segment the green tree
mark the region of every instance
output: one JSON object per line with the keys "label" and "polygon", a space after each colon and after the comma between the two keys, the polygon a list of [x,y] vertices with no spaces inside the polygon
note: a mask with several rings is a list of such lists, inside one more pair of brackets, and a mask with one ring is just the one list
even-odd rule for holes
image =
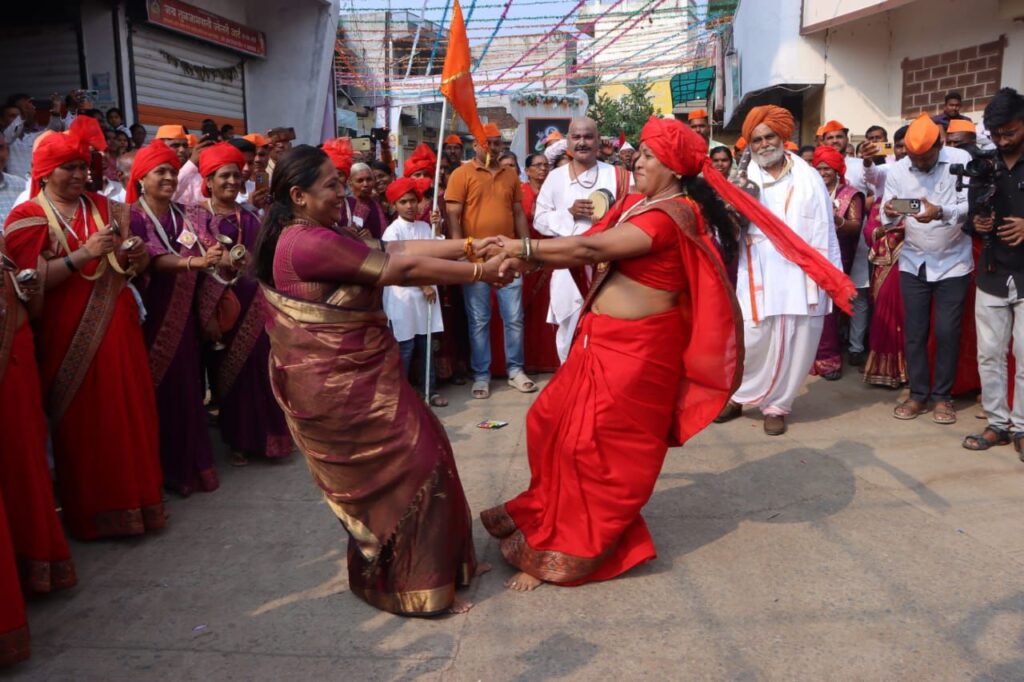
{"label": "green tree", "polygon": [[624,130],[628,139],[636,141],[644,124],[656,112],[649,95],[651,86],[645,82],[635,81],[627,84],[628,91],[617,99],[605,94],[598,94],[588,109],[588,115],[597,122],[600,135],[614,137]]}

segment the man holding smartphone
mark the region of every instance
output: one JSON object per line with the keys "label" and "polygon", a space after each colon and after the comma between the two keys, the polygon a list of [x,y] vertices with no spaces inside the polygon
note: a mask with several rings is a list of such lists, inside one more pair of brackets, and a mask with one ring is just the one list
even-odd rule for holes
{"label": "man holding smartphone", "polygon": [[[908,128],[904,141],[908,156],[894,164],[887,174],[881,216],[884,225],[889,226],[905,217],[905,239],[900,255],[899,268],[905,318],[905,350],[911,396],[894,408],[894,417],[903,420],[913,419],[927,411],[929,400],[934,401],[933,421],[939,424],[956,423],[956,414],[951,398],[959,351],[960,326],[964,303],[974,265],[971,240],[961,229],[967,218],[967,192],[956,190],[956,179],[949,171],[951,164],[970,162],[969,153],[943,145],[939,126],[923,113]],[[933,302],[937,345],[933,380],[928,358],[928,342],[932,316]],[[908,200],[920,201],[920,211],[911,215]]]}
{"label": "man holding smartphone", "polygon": [[[966,436],[962,444],[969,450],[983,450],[1011,442],[1024,462],[1021,444],[1024,439],[1024,297],[1024,148],[1024,96],[1011,88],[1004,88],[997,93],[985,108],[983,120],[997,149],[994,178],[972,178],[970,228],[983,242],[977,277],[977,293],[974,310],[977,327],[979,372],[982,383],[982,404],[989,421],[984,433]],[[1015,398],[1012,411],[1008,399],[1008,371],[1007,354],[1012,338],[1013,352],[1017,362],[1014,380]],[[994,180],[995,191],[988,206],[978,206],[976,200],[987,184],[986,180]]]}

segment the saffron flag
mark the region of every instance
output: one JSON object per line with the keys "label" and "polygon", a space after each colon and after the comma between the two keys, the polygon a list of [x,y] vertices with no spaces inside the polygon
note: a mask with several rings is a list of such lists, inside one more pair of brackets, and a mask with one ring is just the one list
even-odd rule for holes
{"label": "saffron flag", "polygon": [[478,114],[471,72],[471,60],[469,44],[464,20],[459,1],[455,0],[453,14],[449,29],[449,41],[441,78],[441,92],[465,122],[478,142],[486,147],[486,136]]}

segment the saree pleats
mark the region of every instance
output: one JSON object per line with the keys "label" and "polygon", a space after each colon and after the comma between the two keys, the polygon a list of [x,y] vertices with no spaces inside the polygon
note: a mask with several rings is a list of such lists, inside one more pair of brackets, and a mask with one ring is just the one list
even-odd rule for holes
{"label": "saree pleats", "polygon": [[0,494],[0,668],[5,667],[29,658],[30,654],[30,640],[23,598],[21,590],[5,513],[4,500]]}
{"label": "saree pleats", "polygon": [[285,415],[290,430],[328,504],[349,533],[349,579],[351,591],[378,608],[402,615],[431,615],[450,607],[456,587],[466,585],[476,569],[469,511],[444,429],[401,374],[398,348],[381,309],[347,310],[335,306],[292,299],[266,288],[270,312],[268,330],[271,346],[270,376],[275,395]]}

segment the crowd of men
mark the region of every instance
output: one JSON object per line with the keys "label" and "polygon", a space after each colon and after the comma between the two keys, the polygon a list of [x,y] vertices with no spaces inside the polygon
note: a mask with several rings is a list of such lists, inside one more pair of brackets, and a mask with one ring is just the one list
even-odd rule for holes
{"label": "crowd of men", "polygon": [[[1024,97],[1008,87],[992,98],[982,117],[983,129],[959,112],[960,95],[949,92],[942,113],[923,115],[893,132],[872,125],[854,148],[847,125],[831,120],[818,129],[814,145],[797,147],[793,114],[776,106],[756,107],[747,115],[735,146],[711,140],[710,116],[703,109],[686,115],[687,123],[706,140],[713,167],[786,223],[792,235],[768,239],[756,222],[746,224],[736,215],[739,252],[720,251],[743,316],[746,357],[742,384],[717,421],[733,420],[747,405],[761,408],[767,435],[784,434],[788,414],[809,373],[839,380],[845,363],[862,370],[865,382],[893,388],[909,385],[909,397],[893,409],[895,419],[913,419],[930,411],[936,424],[956,423],[953,396],[979,391],[988,427],[962,441],[972,451],[1012,443],[1019,453],[1024,439],[1024,402],[1012,400],[1014,391],[1024,391],[1024,372],[1007,359],[1024,353],[1024,315],[1017,315],[1024,274]],[[356,152],[346,137],[322,145],[348,189],[340,224],[386,240],[444,237],[468,241],[492,236],[544,238],[585,234],[612,204],[631,192],[633,160],[644,151],[642,142],[603,137],[593,119],[574,118],[566,134],[553,133],[522,161],[506,149],[497,126],[485,124],[486,143],[472,148],[457,134],[444,138],[439,157],[424,143],[399,167],[388,156]],[[137,203],[142,172],[135,159],[171,158],[176,169],[173,202],[197,222],[234,214],[235,246],[256,236],[277,159],[290,148],[294,136],[287,127],[243,135],[208,119],[195,134],[174,121],[159,127],[151,141],[142,125],[127,126],[118,108],[100,112],[78,94],[53,98],[47,124],[29,95],[13,94],[0,112],[0,222],[40,192],[32,159],[46,136],[73,130],[79,117],[96,119],[106,145],[94,143],[88,173],[90,190],[115,202]],[[471,385],[472,398],[488,399],[493,375],[504,375],[512,388],[528,394],[539,388],[527,372],[555,370],[566,359],[593,275],[592,267],[532,273],[499,290],[481,282],[454,287],[391,287],[384,298],[405,369],[433,407],[445,406],[432,374],[425,382],[413,360],[430,356],[438,378]],[[857,292],[852,301],[835,306],[812,273],[830,263],[847,274]],[[213,322],[199,330],[206,357],[248,317],[246,301],[221,333]],[[794,262],[785,240],[801,239],[821,254],[821,263]],[[175,480],[178,493],[217,488],[211,465],[195,480]],[[277,434],[263,432],[257,452],[273,457],[289,449]],[[264,381],[247,386],[245,400],[263,390],[261,415],[277,409]],[[226,436],[235,465],[244,465],[250,449]],[[214,409],[228,401],[205,364]],[[241,359],[266,372],[257,344]],[[437,198],[431,181],[437,164],[441,169]],[[181,269],[192,272],[193,256],[183,256]],[[135,293],[144,320],[143,297]]]}

